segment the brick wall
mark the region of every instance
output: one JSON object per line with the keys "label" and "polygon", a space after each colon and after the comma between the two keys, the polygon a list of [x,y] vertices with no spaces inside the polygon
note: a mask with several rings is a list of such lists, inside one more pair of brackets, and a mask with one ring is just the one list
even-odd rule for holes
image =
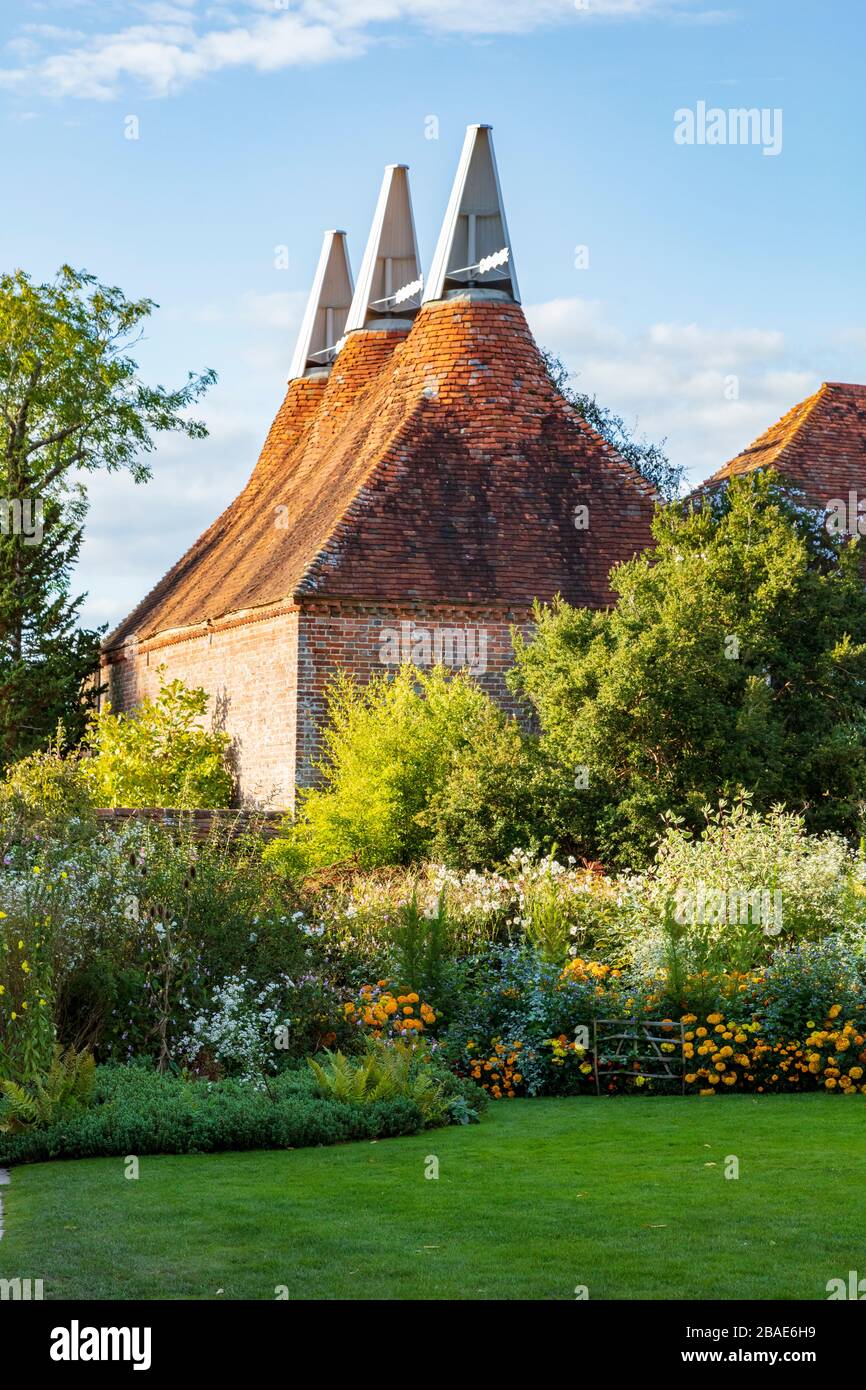
{"label": "brick wall", "polygon": [[521,713],[505,683],[505,673],[513,663],[511,626],[529,629],[529,611],[525,607],[458,605],[384,605],[344,602],[305,602],[300,616],[298,644],[298,751],[296,781],[298,786],[310,786],[314,778],[312,763],[320,748],[318,730],[325,713],[325,685],[337,669],[349,670],[364,683],[375,673],[396,670],[402,660],[408,659],[429,670],[439,656],[451,670],[465,663],[482,688],[510,713]]}
{"label": "brick wall", "polygon": [[217,829],[230,840],[250,833],[256,833],[270,840],[280,834],[284,814],[277,811],[202,809],[188,811],[169,808],[112,808],[96,810],[97,820],[109,827],[120,827],[132,820],[158,823],[164,826],[189,835],[195,840],[205,840]]}
{"label": "brick wall", "polygon": [[342,601],[307,601],[300,613],[296,610],[265,619],[238,621],[178,640],[131,644],[112,656],[104,672],[113,709],[130,710],[144,697],[155,697],[159,689],[158,667],[165,666],[167,679],[181,678],[189,686],[203,686],[210,694],[209,720],[232,737],[232,758],[241,804],[273,808],[292,807],[295,787],[314,783],[313,762],[320,750],[320,728],[325,712],[325,686],[338,669],[349,671],[365,683],[374,672],[395,671],[406,658],[428,670],[439,658],[450,670],[466,665],[483,689],[510,713],[521,713],[504,681],[513,660],[511,625],[529,629],[529,611],[525,607],[457,605],[380,605]]}
{"label": "brick wall", "polygon": [[113,653],[103,672],[113,709],[129,710],[143,698],[159,694],[159,666],[166,666],[166,679],[180,678],[190,686],[203,686],[211,696],[207,722],[226,731],[232,739],[232,762],[242,804],[278,808],[292,803],[296,720],[298,611],[286,611],[264,619],[234,620],[179,640],[155,639],[152,643],[126,644],[121,653]]}

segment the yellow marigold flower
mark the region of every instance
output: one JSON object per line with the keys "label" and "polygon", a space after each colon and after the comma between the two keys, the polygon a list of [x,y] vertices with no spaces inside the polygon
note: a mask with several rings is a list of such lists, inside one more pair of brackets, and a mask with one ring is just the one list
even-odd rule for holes
{"label": "yellow marigold flower", "polygon": [[687,1073],[684,1079],[687,1084],[693,1084],[696,1079],[696,1073]]}
{"label": "yellow marigold flower", "polygon": [[723,1015],[719,1013],[715,1013],[707,1015],[707,1022],[714,1025],[719,1023],[722,1021]]}
{"label": "yellow marigold flower", "polygon": [[859,1080],[863,1075],[863,1068],[859,1066],[854,1066],[849,1069],[849,1076],[855,1080]]}
{"label": "yellow marigold flower", "polygon": [[832,1077],[828,1077],[824,1083],[826,1089],[832,1089],[836,1087],[837,1083],[836,1079]]}
{"label": "yellow marigold flower", "polygon": [[735,1084],[736,1078],[734,1074],[730,1073],[722,1077],[723,1084],[728,1085]]}
{"label": "yellow marigold flower", "polygon": [[695,1030],[697,1036],[702,1038],[707,1036],[707,1032],[708,1030],[704,1027],[699,1027]]}
{"label": "yellow marigold flower", "polygon": [[829,1018],[834,1019],[841,1013],[841,1005],[835,1003],[830,1009],[828,1015]]}
{"label": "yellow marigold flower", "polygon": [[716,1094],[711,1087],[708,1089],[701,1089],[698,1093],[702,1096],[712,1096]]}

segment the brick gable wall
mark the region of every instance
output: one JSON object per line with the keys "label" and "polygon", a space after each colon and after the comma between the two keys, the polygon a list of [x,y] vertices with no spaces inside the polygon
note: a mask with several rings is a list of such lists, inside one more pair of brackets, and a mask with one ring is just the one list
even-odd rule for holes
{"label": "brick gable wall", "polygon": [[298,612],[293,608],[262,619],[249,614],[245,620],[229,622],[166,642],[128,643],[122,651],[113,653],[102,674],[109,687],[107,697],[116,710],[129,710],[145,697],[156,698],[160,682],[158,667],[164,666],[167,681],[178,677],[191,686],[203,686],[211,696],[206,724],[224,729],[232,738],[232,763],[240,803],[266,807],[291,806],[294,793],[295,744],[297,724]]}

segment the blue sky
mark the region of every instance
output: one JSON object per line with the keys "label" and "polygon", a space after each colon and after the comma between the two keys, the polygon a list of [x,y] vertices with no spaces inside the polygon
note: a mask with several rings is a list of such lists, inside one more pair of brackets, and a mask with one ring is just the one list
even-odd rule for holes
{"label": "blue sky", "polygon": [[[204,444],[166,439],[154,460],[154,481],[141,488],[118,476],[90,481],[92,505],[78,583],[89,591],[86,618],[114,623],[130,608],[244,484],[282,393],[294,339],[324,227],[345,226],[357,272],[385,162],[408,162],[423,261],[429,264],[467,122],[491,121],[524,305],[538,340],[565,358],[580,383],[653,438],[667,437],[670,452],[698,481],[825,379],[866,381],[866,288],[862,271],[866,209],[862,70],[866,22],[863,0],[751,0],[498,0],[233,0],[140,0],[7,0],[0,17],[0,120],[4,164],[0,263],[47,279],[64,260],[161,304],[139,353],[146,375],[171,386],[191,368],[215,367],[220,379],[202,410],[212,434]],[[772,156],[758,144],[677,144],[675,112],[708,107],[781,111],[781,150]],[[588,247],[589,268],[576,267],[575,247]],[[289,269],[274,265],[279,246],[288,246]],[[128,140],[129,117],[137,118],[139,139]]]}

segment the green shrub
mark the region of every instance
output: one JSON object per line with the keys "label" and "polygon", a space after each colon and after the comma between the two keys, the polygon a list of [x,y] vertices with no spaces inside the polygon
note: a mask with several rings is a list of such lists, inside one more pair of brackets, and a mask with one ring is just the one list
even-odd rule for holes
{"label": "green shrub", "polygon": [[648,861],[665,813],[672,812],[697,829],[703,805],[748,789],[763,812],[778,804],[804,812],[809,830],[858,834],[866,784],[866,588],[863,584],[859,543],[843,544],[769,475],[748,474],[697,505],[687,501],[659,510],[653,525],[657,546],[612,571],[611,583],[618,600],[610,610],[575,609],[563,602],[538,608],[533,636],[515,639],[516,669],[509,676],[513,689],[536,710],[546,755],[565,769],[585,769],[586,782],[573,831],[587,854],[615,867],[637,868]]}
{"label": "green shrub", "polygon": [[449,678],[441,667],[426,672],[407,665],[393,676],[381,675],[362,687],[349,675],[338,675],[328,691],[328,722],[323,733],[325,755],[319,767],[323,785],[303,793],[298,819],[287,824],[285,836],[269,846],[265,857],[288,873],[304,873],[333,864],[354,863],[363,868],[410,863],[425,855],[433,834],[427,810],[463,750],[471,745],[479,730],[502,718],[488,697],[462,671]]}
{"label": "green shrub", "polygon": [[424,820],[431,830],[429,856],[452,867],[485,869],[504,864],[515,849],[549,853],[555,844],[569,848],[575,845],[574,826],[581,807],[581,793],[574,787],[574,775],[548,758],[538,738],[523,731],[517,722],[494,711],[474,732],[472,740],[458,750],[447,776],[431,796]]}
{"label": "green shrub", "polygon": [[82,759],[80,753],[66,751],[63,730],[59,728],[51,744],[8,766],[0,790],[0,839],[10,847],[35,835],[46,837],[61,835],[71,844],[95,829],[92,797],[82,769]]}
{"label": "green shrub", "polygon": [[203,728],[199,722],[206,716],[209,697],[203,688],[191,689],[178,679],[167,683],[160,667],[160,693],[156,700],[145,699],[131,712],[114,714],[109,704],[92,716],[86,738],[92,754],[82,766],[95,803],[104,807],[156,807],[183,808],[228,807],[232,798],[233,781],[225,763],[231,739],[224,731]]}
{"label": "green shrub", "polygon": [[23,1163],[55,1158],[137,1155],[312,1146],[416,1133],[424,1126],[422,1112],[412,1100],[400,1096],[368,1102],[344,1102],[322,1099],[316,1094],[314,1078],[290,1072],[274,1080],[268,1093],[230,1080],[212,1083],[188,1080],[139,1066],[98,1068],[93,1102],[87,1109],[65,1113],[48,1126],[0,1136],[0,1163]]}
{"label": "green shrub", "polygon": [[399,906],[389,932],[390,957],[389,973],[399,987],[417,991],[423,998],[437,1007],[441,1006],[445,961],[453,950],[452,927],[447,911],[445,891],[441,892],[429,910],[425,911],[419,906],[418,889],[416,884],[409,900]]}
{"label": "green shrub", "polygon": [[[253,998],[265,988],[275,994],[269,1003],[291,1024],[288,1049],[279,1053],[279,1065],[341,1039],[340,988],[322,983],[329,975],[317,931],[307,924],[291,886],[264,865],[260,838],[232,838],[230,826],[215,826],[204,841],[195,840],[190,822],[178,815],[176,825],[128,822],[117,828],[103,828],[71,847],[54,835],[20,845],[9,863],[0,868],[0,987],[0,1072],[25,1080],[30,1064],[20,1053],[27,1037],[40,1030],[40,1057],[32,1059],[32,1069],[44,1070],[56,1037],[64,1046],[91,1047],[99,1061],[125,1061],[138,1054],[168,1063],[195,1020],[211,1011],[215,994],[225,981],[244,975]],[[218,1076],[224,1068],[204,1057],[201,1069]],[[3,1057],[14,1044],[18,1058],[6,1066]]]}
{"label": "green shrub", "polygon": [[629,882],[636,911],[622,917],[620,937],[626,957],[647,973],[676,957],[686,972],[746,970],[766,962],[774,945],[793,940],[819,940],[823,935],[854,926],[864,919],[864,900],[858,895],[859,863],[841,836],[808,834],[804,818],[776,807],[763,816],[742,800],[730,807],[722,801],[716,809],[706,808],[702,835],[669,820],[654,862],[644,875]]}
{"label": "green shrub", "polygon": [[27,875],[10,891],[7,883],[2,898],[4,909],[0,911],[0,1077],[22,1084],[38,1081],[50,1068],[55,1041],[54,1013],[55,979],[53,964],[60,921],[50,879],[35,866],[35,871]]}
{"label": "green shrub", "polygon": [[322,1060],[310,1059],[308,1063],[322,1097],[343,1102],[388,1101],[401,1097],[409,1100],[417,1106],[423,1117],[425,1127],[439,1126],[452,1122],[467,1123],[476,1118],[483,1101],[476,1088],[456,1085],[440,1067],[432,1065],[428,1054],[407,1044],[380,1040],[369,1044],[363,1055],[350,1058],[341,1053],[326,1053]]}

